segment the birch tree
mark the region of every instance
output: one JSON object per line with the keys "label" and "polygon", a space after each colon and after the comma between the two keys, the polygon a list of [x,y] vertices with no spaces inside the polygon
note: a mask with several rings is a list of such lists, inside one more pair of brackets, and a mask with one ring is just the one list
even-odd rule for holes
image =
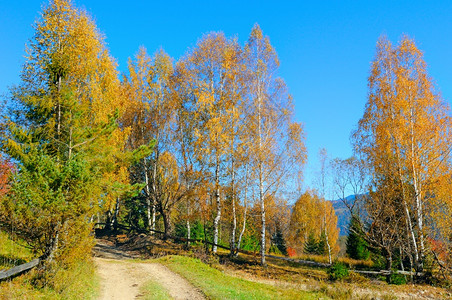
{"label": "birch tree", "polygon": [[248,74],[250,115],[248,131],[252,141],[250,148],[250,156],[253,163],[257,187],[258,201],[260,206],[261,224],[260,244],[261,264],[265,266],[266,240],[266,217],[265,200],[266,196],[277,191],[281,187],[282,181],[294,168],[301,166],[304,162],[306,153],[305,149],[303,132],[301,124],[291,122],[293,110],[291,99],[283,80],[277,76],[279,61],[275,50],[271,45],[268,37],[264,36],[259,26],[255,25],[252,30],[245,48]]}
{"label": "birch tree", "polygon": [[[155,230],[156,214],[157,207],[161,210],[162,215],[167,221],[167,206],[162,205],[164,195],[163,190],[169,191],[163,183],[169,183],[168,178],[162,178],[161,157],[164,153],[166,158],[170,158],[172,149],[171,145],[174,134],[175,111],[172,101],[171,82],[170,78],[173,74],[173,67],[172,60],[162,49],[155,54],[153,58],[149,57],[145,48],[141,46],[134,61],[129,60],[129,75],[124,82],[128,86],[130,99],[124,125],[131,127],[131,134],[129,138],[130,147],[134,149],[142,145],[147,145],[155,140],[152,154],[144,159],[136,169],[135,179],[145,184],[143,191],[146,203],[147,226],[151,231]],[[165,226],[165,232],[169,231],[169,222],[164,222]]]}
{"label": "birch tree", "polygon": [[198,163],[207,166],[213,182],[213,190],[211,194],[215,202],[216,214],[214,219],[213,252],[216,253],[219,236],[219,228],[222,210],[222,198],[226,170],[221,167],[226,160],[227,150],[233,142],[230,135],[235,131],[228,126],[229,122],[236,119],[234,105],[236,84],[233,71],[236,57],[237,45],[236,41],[226,39],[223,33],[212,33],[205,36],[198,42],[196,47],[186,56],[180,64],[184,66],[189,93],[185,100],[191,103],[196,108],[191,116],[197,123],[194,129],[194,143],[200,150],[197,156]]}
{"label": "birch tree", "polygon": [[[405,35],[395,48],[385,37],[380,38],[377,44],[376,56],[372,64],[369,80],[369,95],[364,114],[359,123],[358,129],[354,134],[354,144],[358,153],[366,158],[370,163],[374,180],[374,190],[378,192],[381,182],[395,184],[400,194],[386,205],[396,204],[399,198],[401,207],[404,213],[406,233],[412,250],[410,254],[414,257],[415,266],[418,271],[423,270],[427,246],[425,223],[429,213],[425,208],[430,206],[435,194],[435,188],[438,178],[449,172],[450,166],[450,144],[451,121],[449,108],[436,90],[426,70],[426,65],[422,53],[416,46],[413,40]],[[376,201],[375,197],[369,201]],[[434,201],[443,201],[441,198]]]}

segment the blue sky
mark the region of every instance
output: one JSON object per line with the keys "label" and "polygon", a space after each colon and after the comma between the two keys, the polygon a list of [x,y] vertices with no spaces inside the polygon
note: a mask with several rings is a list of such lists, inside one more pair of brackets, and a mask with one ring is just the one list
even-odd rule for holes
{"label": "blue sky", "polygon": [[[367,91],[367,78],[377,39],[384,33],[394,42],[398,41],[402,34],[407,34],[415,39],[419,48],[424,51],[429,73],[436,83],[439,91],[449,103],[452,96],[452,1],[236,1],[130,1],[78,0],[74,3],[79,7],[83,7],[93,16],[100,31],[104,33],[111,53],[118,61],[120,71],[124,71],[128,57],[133,56],[142,44],[151,53],[162,47],[176,60],[204,34],[213,31],[222,31],[228,36],[237,36],[241,44],[245,42],[253,25],[259,23],[264,33],[268,35],[279,56],[281,63],[280,74],[285,80],[294,98],[296,120],[304,123],[309,154],[309,162],[305,171],[305,185],[310,185],[316,171],[319,148],[325,147],[331,157],[346,158],[352,154],[349,139],[350,133],[355,127],[363,112]],[[32,24],[45,1],[15,1],[0,1],[0,93],[6,92],[8,86],[19,82],[20,69],[23,62],[25,43],[33,34]]]}

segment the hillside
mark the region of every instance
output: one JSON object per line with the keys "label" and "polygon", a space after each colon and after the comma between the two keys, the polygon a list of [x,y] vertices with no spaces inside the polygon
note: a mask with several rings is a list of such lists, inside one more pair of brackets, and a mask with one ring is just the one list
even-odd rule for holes
{"label": "hillside", "polygon": [[[349,210],[342,200],[336,199],[338,200],[330,200],[331,203],[332,201],[333,207],[337,216],[338,220],[337,224],[340,229],[340,233],[339,234],[340,236],[344,236],[348,235],[348,227],[350,220],[350,212]],[[350,195],[346,197],[346,198],[347,203],[351,203],[355,200],[355,195]]]}

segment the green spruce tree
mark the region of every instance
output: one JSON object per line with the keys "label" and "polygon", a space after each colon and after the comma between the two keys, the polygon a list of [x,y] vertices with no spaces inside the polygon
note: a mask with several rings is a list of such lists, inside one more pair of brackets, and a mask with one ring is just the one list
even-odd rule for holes
{"label": "green spruce tree", "polygon": [[323,229],[322,231],[319,238],[317,245],[317,249],[316,254],[320,255],[324,255],[328,253],[328,251],[327,247],[325,231]]}
{"label": "green spruce tree", "polygon": [[349,226],[349,233],[347,237],[346,246],[346,254],[351,258],[360,260],[364,260],[368,259],[370,254],[368,248],[367,242],[363,239],[363,233],[360,224],[359,217],[354,214],[351,218]]}
{"label": "green spruce tree", "polygon": [[308,254],[317,254],[318,248],[318,242],[313,231],[312,230],[309,234],[304,246],[304,252]]}
{"label": "green spruce tree", "polygon": [[280,226],[278,222],[277,224],[275,233],[273,234],[271,242],[272,242],[272,246],[276,247],[277,251],[278,252],[284,255],[287,255],[287,249],[286,242],[284,237]]}
{"label": "green spruce tree", "polygon": [[120,152],[120,130],[116,124],[120,107],[116,104],[119,86],[115,65],[104,45],[103,40],[92,21],[84,12],[77,9],[68,0],[54,0],[46,7],[35,25],[35,34],[28,46],[28,56],[22,72],[20,85],[12,90],[10,100],[12,104],[10,114],[4,117],[5,127],[1,141],[2,150],[13,159],[18,167],[11,188],[10,196],[0,202],[0,227],[14,229],[9,231],[27,241],[35,253],[43,259],[45,269],[52,269],[53,263],[68,266],[81,259],[89,257],[93,239],[88,236],[91,230],[90,218],[103,203],[111,182],[105,180],[107,173],[115,172],[116,165],[111,163],[112,157]]}

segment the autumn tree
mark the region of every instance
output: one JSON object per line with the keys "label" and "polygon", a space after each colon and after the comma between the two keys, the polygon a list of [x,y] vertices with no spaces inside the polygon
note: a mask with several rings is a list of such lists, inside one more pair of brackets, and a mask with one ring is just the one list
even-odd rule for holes
{"label": "autumn tree", "polygon": [[3,157],[1,155],[0,158],[0,199],[6,195],[9,190],[10,186],[10,181],[13,170],[13,166],[11,162]]}
{"label": "autumn tree", "polygon": [[328,189],[327,179],[329,171],[329,166],[327,150],[323,148],[319,150],[320,171],[319,169],[318,181],[320,196],[323,202],[323,219],[322,228],[323,232],[321,241],[324,242],[327,249],[329,262],[330,264],[332,263],[331,248],[329,241],[328,230],[328,226],[326,225],[327,219],[327,212],[326,193],[327,187]]}
{"label": "autumn tree", "polygon": [[119,86],[115,62],[110,56],[94,23],[86,13],[74,7],[70,1],[53,0],[43,11],[35,25],[35,36],[30,40],[27,50],[27,58],[21,74],[22,83],[11,91],[12,110],[6,121],[6,133],[2,138],[2,148],[17,164],[17,173],[11,185],[10,197],[0,203],[1,227],[16,228],[14,233],[29,243],[35,252],[47,260],[49,266],[55,257],[58,262],[70,265],[73,260],[88,256],[91,241],[88,237],[91,228],[88,221],[109,189],[104,180],[104,175],[115,170],[106,159],[118,153],[119,140],[114,140],[114,136],[122,136],[115,122],[122,108],[117,98]]}
{"label": "autumn tree", "polygon": [[[144,182],[145,186],[143,190],[146,206],[147,225],[150,230],[155,230],[156,214],[158,209],[164,221],[165,233],[169,234],[171,230],[170,211],[176,202],[173,195],[168,195],[168,192],[179,189],[178,183],[178,167],[175,161],[172,146],[174,136],[175,112],[171,88],[171,77],[173,73],[173,61],[163,50],[158,51],[153,58],[149,57],[145,48],[141,47],[133,60],[129,60],[128,68],[129,72],[123,83],[128,92],[129,101],[127,110],[123,121],[125,126],[130,126],[131,132],[128,143],[131,149],[135,149],[141,145],[154,144],[152,154],[144,159],[134,167],[132,176],[136,182]],[[170,168],[172,171],[166,172],[165,168]],[[172,176],[172,178],[165,178],[165,176]]]}
{"label": "autumn tree", "polygon": [[[357,153],[369,162],[373,180],[369,206],[380,212],[373,216],[370,233],[375,234],[378,239],[403,239],[407,241],[406,253],[413,261],[418,272],[423,269],[428,246],[426,236],[432,237],[433,229],[427,221],[433,217],[430,209],[434,203],[445,203],[449,200],[438,192],[438,184],[450,171],[450,143],[451,121],[449,108],[437,92],[427,72],[422,53],[416,46],[413,40],[404,35],[398,45],[394,46],[384,37],[379,39],[375,58],[372,64],[369,80],[369,94],[364,113],[354,134],[354,145]],[[388,248],[396,244],[394,240],[391,245],[381,245],[388,252],[395,250]],[[389,220],[401,225],[385,226]],[[441,214],[434,218],[449,217]],[[402,210],[404,215],[398,215]],[[378,228],[377,232],[372,228]],[[387,254],[389,260],[391,255]]]}
{"label": "autumn tree", "polygon": [[245,48],[246,64],[248,75],[249,118],[248,133],[251,138],[250,154],[257,191],[257,200],[260,205],[261,225],[260,244],[261,264],[265,265],[266,241],[266,217],[265,200],[267,196],[277,192],[281,187],[285,179],[304,163],[306,155],[302,125],[291,121],[293,111],[291,97],[283,80],[277,76],[279,61],[275,50],[272,46],[268,37],[264,36],[259,26],[255,25],[252,30]]}
{"label": "autumn tree", "polygon": [[[290,217],[289,238],[289,243],[298,253],[302,253],[306,248],[306,244],[310,250],[315,251],[312,253],[318,253],[318,243],[323,240],[326,243],[326,239],[325,234],[329,234],[328,239],[331,249],[331,253],[337,252],[337,242],[339,231],[337,224],[337,217],[330,201],[324,201],[317,191],[313,190],[304,192],[295,203],[292,209],[292,213]],[[327,245],[325,244],[325,251],[328,255]],[[324,226],[328,227],[325,231]]]}
{"label": "autumn tree", "polygon": [[[236,106],[238,95],[237,66],[239,47],[235,40],[229,40],[221,33],[212,33],[203,37],[178,65],[178,71],[185,79],[188,93],[183,96],[183,106],[187,108],[191,105],[189,117],[196,121],[194,128],[193,142],[199,150],[196,155],[197,162],[205,166],[213,185],[213,190],[211,194],[215,202],[216,212],[214,220],[214,233],[213,240],[214,244],[218,243],[219,230],[224,194],[225,179],[228,171],[221,167],[227,159],[227,151],[233,150],[236,143],[236,130],[235,124],[239,110]],[[234,160],[232,160],[231,174],[233,179],[235,175]],[[216,252],[215,244],[212,251]],[[235,199],[231,202],[235,205]]]}

